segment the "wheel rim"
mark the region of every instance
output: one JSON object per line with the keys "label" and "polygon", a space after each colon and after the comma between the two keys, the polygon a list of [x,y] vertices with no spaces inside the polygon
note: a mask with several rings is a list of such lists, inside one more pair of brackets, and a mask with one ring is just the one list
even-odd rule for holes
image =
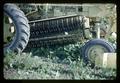
{"label": "wheel rim", "polygon": [[93,63],[95,63],[95,60],[96,56],[100,56],[104,54],[106,52],[108,52],[108,50],[104,47],[100,45],[95,45],[91,47],[90,48],[88,51],[88,59]]}
{"label": "wheel rim", "polygon": [[4,47],[10,45],[10,44],[13,40],[15,35],[16,30],[15,32],[15,26],[11,18],[5,13],[4,14],[4,28],[3,26],[4,30]]}

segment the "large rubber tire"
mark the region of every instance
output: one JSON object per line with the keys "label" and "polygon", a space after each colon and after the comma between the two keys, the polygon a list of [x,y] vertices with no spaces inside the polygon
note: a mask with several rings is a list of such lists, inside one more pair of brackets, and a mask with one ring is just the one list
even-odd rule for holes
{"label": "large rubber tire", "polygon": [[15,52],[19,53],[23,51],[28,43],[30,35],[30,29],[27,18],[26,18],[24,14],[16,5],[7,3],[8,4],[4,4],[4,13],[9,16],[12,20],[14,24],[16,30],[14,38],[11,43],[7,46],[4,46],[4,51],[5,53],[8,49]]}
{"label": "large rubber tire", "polygon": [[[98,45],[103,47],[108,51],[106,52],[111,53],[115,52],[115,50],[111,43],[110,43],[103,39],[93,39],[89,41],[83,46],[82,53],[83,60],[87,65],[90,60],[88,57],[89,55],[88,50],[89,52],[90,48],[96,45]],[[95,63],[90,63],[93,64]],[[101,55],[102,55],[102,54],[101,53]]]}

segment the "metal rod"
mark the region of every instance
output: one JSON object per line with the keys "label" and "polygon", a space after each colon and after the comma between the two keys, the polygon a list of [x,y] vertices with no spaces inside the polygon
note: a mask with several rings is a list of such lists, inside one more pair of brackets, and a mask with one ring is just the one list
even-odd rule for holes
{"label": "metal rod", "polygon": [[50,37],[38,38],[33,38],[28,41],[32,41],[43,40],[54,39],[58,38],[71,37],[76,35],[73,34],[71,35],[66,35],[54,36]]}
{"label": "metal rod", "polygon": [[100,39],[100,26],[99,25],[101,24],[97,23],[96,22],[97,26],[97,38]]}
{"label": "metal rod", "polygon": [[49,3],[45,3],[43,4],[39,3],[37,4],[29,4],[32,5],[40,5],[38,6],[42,5],[43,7],[43,5],[54,6],[91,6],[102,5],[106,5],[104,4],[99,4],[95,3],[91,4],[92,3],[84,4],[80,3],[82,4],[75,4],[73,3],[69,4],[71,3],[67,4],[69,3],[59,4]]}
{"label": "metal rod", "polygon": [[50,18],[38,20],[33,21],[29,21],[29,23],[33,23],[37,22],[50,20],[59,19],[72,17],[80,16],[81,15],[73,14],[75,15],[70,15],[58,17]]}

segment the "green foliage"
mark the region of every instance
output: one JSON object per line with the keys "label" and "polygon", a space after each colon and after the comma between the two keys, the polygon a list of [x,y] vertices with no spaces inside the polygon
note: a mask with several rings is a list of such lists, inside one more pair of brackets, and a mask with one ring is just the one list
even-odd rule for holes
{"label": "green foliage", "polygon": [[82,45],[83,44],[78,43],[76,44],[70,44],[70,45],[52,48],[46,48],[34,49],[29,53],[23,53],[19,55],[13,54],[15,53],[10,52],[6,54],[5,53],[4,62],[4,78],[7,79],[73,79],[77,80],[92,79],[101,80],[105,79],[105,80],[115,79],[116,77],[116,70],[111,69],[97,68],[96,67],[92,68],[91,69],[91,64],[86,65],[81,58],[80,49]]}

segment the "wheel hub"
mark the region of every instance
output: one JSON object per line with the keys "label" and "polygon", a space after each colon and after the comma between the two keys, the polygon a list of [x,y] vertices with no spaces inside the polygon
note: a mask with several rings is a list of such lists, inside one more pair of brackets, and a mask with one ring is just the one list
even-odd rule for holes
{"label": "wheel hub", "polygon": [[4,46],[11,44],[9,43],[13,40],[15,33],[15,27],[12,20],[9,16],[4,13]]}
{"label": "wheel hub", "polygon": [[100,45],[95,45],[91,47],[88,52],[88,58],[91,62],[95,63],[95,60],[96,56],[100,56],[104,54],[103,53],[107,52],[107,49],[104,47]]}

